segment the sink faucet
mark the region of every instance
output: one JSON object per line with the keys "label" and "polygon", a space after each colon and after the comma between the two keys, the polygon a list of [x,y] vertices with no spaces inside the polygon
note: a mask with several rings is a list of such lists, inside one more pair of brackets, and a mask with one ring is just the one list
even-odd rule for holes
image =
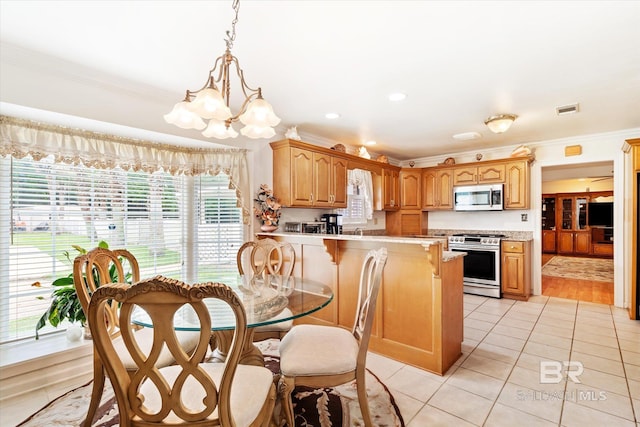
{"label": "sink faucet", "polygon": [[361,228],[357,228],[354,230],[354,234],[359,234],[357,235],[363,236],[363,229]]}

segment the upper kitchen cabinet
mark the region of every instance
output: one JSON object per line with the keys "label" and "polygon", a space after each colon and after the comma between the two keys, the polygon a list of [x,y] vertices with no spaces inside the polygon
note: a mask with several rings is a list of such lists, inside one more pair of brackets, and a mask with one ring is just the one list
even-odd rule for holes
{"label": "upper kitchen cabinet", "polygon": [[346,196],[347,174],[347,156],[334,154],[329,150],[292,140],[284,140],[270,143],[273,151],[273,190],[282,205],[289,207],[315,207],[344,208],[347,204]]}
{"label": "upper kitchen cabinet", "polygon": [[467,185],[482,184],[505,183],[505,164],[484,164],[477,166],[469,166],[454,168],[454,185]]}
{"label": "upper kitchen cabinet", "polygon": [[400,202],[399,198],[400,194],[400,190],[399,169],[396,167],[383,167],[383,206],[384,210],[396,210],[400,208]]}
{"label": "upper kitchen cabinet", "polygon": [[427,168],[423,169],[422,178],[422,208],[425,210],[453,210],[452,194],[453,182],[453,171],[449,168]]}
{"label": "upper kitchen cabinet", "polygon": [[509,162],[505,164],[506,176],[504,204],[504,209],[528,209],[530,204],[530,181],[529,177],[530,165],[530,160],[519,160]]}
{"label": "upper kitchen cabinet", "polygon": [[421,181],[422,175],[420,169],[401,169],[399,174],[400,186],[400,205],[401,209],[415,209],[419,210],[422,208],[421,203]]}

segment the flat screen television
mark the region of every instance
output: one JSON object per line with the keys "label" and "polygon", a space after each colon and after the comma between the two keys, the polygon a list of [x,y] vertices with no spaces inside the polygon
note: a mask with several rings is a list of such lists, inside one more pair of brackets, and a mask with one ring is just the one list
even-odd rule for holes
{"label": "flat screen television", "polygon": [[604,202],[598,203],[592,202],[588,204],[588,225],[594,227],[613,227],[613,202]]}

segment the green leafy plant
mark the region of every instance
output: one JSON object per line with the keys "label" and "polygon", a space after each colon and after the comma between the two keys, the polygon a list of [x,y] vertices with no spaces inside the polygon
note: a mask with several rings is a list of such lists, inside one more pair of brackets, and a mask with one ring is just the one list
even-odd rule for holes
{"label": "green leafy plant", "polygon": [[[39,339],[39,330],[46,326],[48,322],[52,327],[56,327],[65,320],[72,322],[79,322],[84,326],[87,321],[75,288],[74,283],[73,272],[67,276],[56,279],[51,284],[53,290],[49,307],[36,324],[36,339]],[[72,258],[69,251],[64,251],[63,254],[69,263],[73,264],[73,259],[77,256],[86,254],[88,250],[76,245],[72,245],[77,254]],[[100,241],[97,247],[108,249],[108,244],[104,241]],[[115,266],[110,272],[112,278],[115,274]],[[35,282],[32,286],[41,287],[40,282]],[[38,299],[43,300],[46,298],[40,295]]]}

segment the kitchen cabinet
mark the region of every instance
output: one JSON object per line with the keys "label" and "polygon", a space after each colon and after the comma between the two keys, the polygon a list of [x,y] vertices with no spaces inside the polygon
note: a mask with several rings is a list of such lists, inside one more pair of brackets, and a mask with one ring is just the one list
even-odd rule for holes
{"label": "kitchen cabinet", "polygon": [[291,140],[285,140],[270,143],[273,150],[273,190],[282,205],[288,207],[310,207],[343,208],[347,205],[346,189],[347,183],[347,171],[348,161],[346,155],[333,154],[330,150],[316,149],[311,145]]}
{"label": "kitchen cabinet", "polygon": [[505,183],[505,164],[484,164],[479,166],[469,166],[454,168],[453,172],[454,176],[454,185],[467,185],[484,184]]}
{"label": "kitchen cabinet", "polygon": [[394,211],[387,211],[385,220],[386,230],[386,234],[392,236],[413,236],[426,234],[428,228],[427,213],[420,210],[399,209]]}
{"label": "kitchen cabinet", "polygon": [[527,300],[531,292],[531,246],[530,241],[516,241],[504,240],[501,242],[502,256],[502,261],[501,265],[502,271],[502,293],[504,298]]}
{"label": "kitchen cabinet", "polygon": [[453,182],[453,170],[449,168],[424,168],[422,175],[422,208],[427,211],[434,210],[453,210],[452,194]]}
{"label": "kitchen cabinet", "polygon": [[528,209],[530,197],[529,161],[524,160],[510,162],[505,164],[506,176],[504,203],[504,209]]}
{"label": "kitchen cabinet", "polygon": [[399,173],[400,187],[400,209],[421,209],[421,187],[422,175],[420,169],[401,169]]}
{"label": "kitchen cabinet", "polygon": [[591,245],[590,241],[591,235],[587,223],[587,206],[589,198],[585,195],[578,195],[576,196],[560,196],[557,200],[557,223],[559,227],[557,252],[560,254],[575,255],[589,255],[591,251]]}
{"label": "kitchen cabinet", "polygon": [[542,195],[542,202],[541,226],[542,230],[542,249],[543,253],[556,253],[556,218],[555,205],[556,199],[555,195]]}
{"label": "kitchen cabinet", "polygon": [[400,208],[400,204],[399,197],[400,193],[399,170],[398,168],[385,167],[383,170],[383,204],[384,210],[396,210]]}

